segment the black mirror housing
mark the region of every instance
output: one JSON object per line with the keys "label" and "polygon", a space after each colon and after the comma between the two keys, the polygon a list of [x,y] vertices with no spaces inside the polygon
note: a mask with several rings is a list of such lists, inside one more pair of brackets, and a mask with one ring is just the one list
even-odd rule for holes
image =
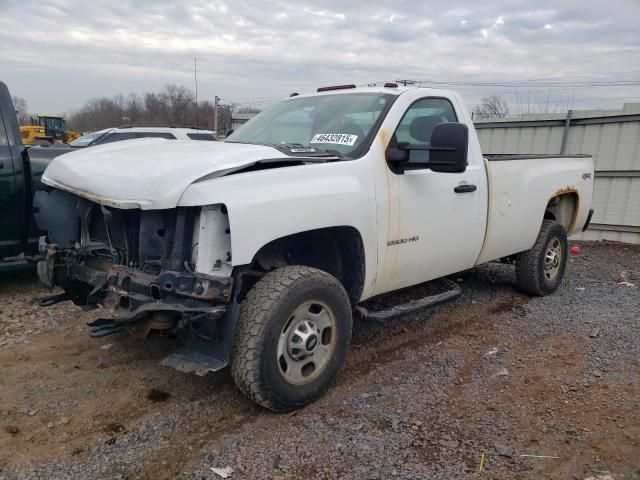
{"label": "black mirror housing", "polygon": [[[463,173],[468,165],[467,155],[468,151],[468,128],[466,124],[460,123],[441,123],[434,127],[431,137],[431,142],[418,144],[406,142],[400,142],[396,145],[387,147],[386,158],[389,166],[394,173],[401,174],[407,170],[424,169],[428,168],[435,172],[448,173]],[[429,160],[425,163],[410,163],[410,152],[415,150],[429,150]]]}
{"label": "black mirror housing", "polygon": [[468,165],[468,128],[466,124],[460,123],[443,123],[437,125],[434,129],[432,134],[430,148],[430,154],[428,166],[432,171],[447,173],[463,173]]}
{"label": "black mirror housing", "polygon": [[405,145],[399,145],[396,147],[389,147],[386,152],[386,160],[391,164],[400,164],[408,162],[410,153],[409,149],[402,147]]}

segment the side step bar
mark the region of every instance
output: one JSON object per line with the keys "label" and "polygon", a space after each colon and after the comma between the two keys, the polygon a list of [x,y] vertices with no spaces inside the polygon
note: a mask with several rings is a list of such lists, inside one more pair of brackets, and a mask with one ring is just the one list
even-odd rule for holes
{"label": "side step bar", "polygon": [[421,298],[402,304],[394,306],[384,310],[374,311],[367,310],[361,307],[356,309],[366,320],[381,321],[388,321],[395,318],[422,310],[453,300],[460,296],[462,292],[460,286],[450,280],[451,289],[442,293]]}
{"label": "side step bar", "polygon": [[0,273],[8,272],[11,273],[22,270],[26,270],[32,268],[34,264],[26,260],[22,259],[15,259],[17,260],[9,259],[0,260]]}

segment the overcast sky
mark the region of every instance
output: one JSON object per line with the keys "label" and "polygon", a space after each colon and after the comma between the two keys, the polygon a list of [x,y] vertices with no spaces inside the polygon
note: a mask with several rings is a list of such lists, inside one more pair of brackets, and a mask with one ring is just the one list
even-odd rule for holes
{"label": "overcast sky", "polygon": [[[263,104],[294,91],[303,92],[324,85],[406,79],[452,82],[472,107],[482,96],[497,93],[521,109],[548,101],[551,110],[592,107],[615,108],[632,101],[640,102],[640,84],[619,84],[640,79],[640,0],[513,0],[495,1],[401,0],[373,2],[369,0],[232,1],[34,0],[0,0],[0,77],[14,94],[26,99],[32,112],[69,112],[93,97],[160,89],[167,82],[193,87],[193,58],[198,58],[199,99],[211,99],[218,94],[224,103]],[[523,80],[549,83],[535,88],[520,84],[482,85]],[[619,83],[595,87],[591,82]]]}

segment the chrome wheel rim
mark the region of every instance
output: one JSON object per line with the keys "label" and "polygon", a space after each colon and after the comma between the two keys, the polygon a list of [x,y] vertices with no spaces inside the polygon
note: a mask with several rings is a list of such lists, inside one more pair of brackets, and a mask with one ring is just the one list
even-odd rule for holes
{"label": "chrome wheel rim", "polygon": [[545,277],[548,281],[552,281],[557,275],[560,269],[560,266],[562,262],[562,245],[559,239],[554,237],[549,244],[546,251],[544,261],[544,273]]}
{"label": "chrome wheel rim", "polygon": [[294,385],[304,385],[314,380],[324,371],[335,350],[337,329],[337,324],[334,312],[329,305],[322,301],[310,300],[302,304],[294,310],[285,324],[279,336],[277,350],[277,361],[280,373],[287,382]]}

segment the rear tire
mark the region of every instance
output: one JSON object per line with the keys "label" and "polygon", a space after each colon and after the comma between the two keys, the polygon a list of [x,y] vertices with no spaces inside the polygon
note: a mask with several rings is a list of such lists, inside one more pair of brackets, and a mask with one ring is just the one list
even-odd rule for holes
{"label": "rear tire", "polygon": [[537,239],[533,247],[529,250],[516,255],[516,275],[518,287],[523,291],[532,295],[543,296],[554,292],[559,286],[565,273],[568,254],[568,249],[566,233],[563,226],[556,221],[545,219],[543,223]]}
{"label": "rear tire", "polygon": [[258,281],[249,292],[240,307],[231,371],[236,384],[242,392],[259,405],[277,412],[290,411],[304,406],[320,398],[332,384],[345,359],[352,330],[351,306],[345,289],[336,278],[321,270],[302,266],[289,266],[271,272]]}

